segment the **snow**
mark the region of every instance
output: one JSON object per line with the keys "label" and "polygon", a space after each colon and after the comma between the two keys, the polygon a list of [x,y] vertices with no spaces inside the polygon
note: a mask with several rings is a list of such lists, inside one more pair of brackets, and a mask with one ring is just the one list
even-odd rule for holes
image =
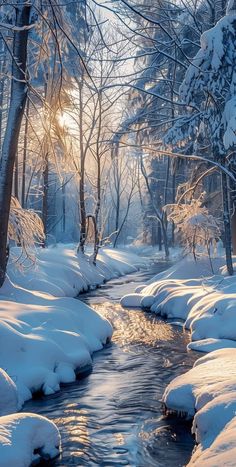
{"label": "snow", "polygon": [[50,395],[60,390],[60,384],[74,382],[78,373],[92,364],[92,353],[101,349],[112,337],[112,327],[109,322],[80,300],[73,298],[82,292],[98,286],[111,278],[137,271],[141,267],[146,267],[149,261],[141,259],[136,255],[125,251],[106,249],[100,251],[97,267],[91,264],[89,255],[76,254],[74,245],[60,245],[54,248],[36,249],[37,262],[32,269],[26,258],[21,257],[21,268],[16,268],[15,259],[20,256],[18,247],[12,249],[8,269],[8,275],[0,291],[0,467],[8,466],[25,467],[38,460],[40,456],[44,458],[52,458],[59,454],[60,436],[54,424],[42,417],[30,414],[15,414],[35,391],[41,391],[45,395]]}
{"label": "snow", "polygon": [[16,386],[14,382],[3,369],[0,368],[0,416],[1,416],[14,412],[18,411],[20,407],[17,390]]}
{"label": "snow", "polygon": [[[8,271],[9,277],[0,290],[0,368],[4,368],[17,386],[19,401],[21,405],[32,396],[34,392],[41,391],[46,395],[52,394],[60,389],[60,384],[74,381],[77,373],[84,367],[92,365],[91,354],[101,349],[112,336],[112,328],[110,323],[81,301],[72,298],[80,292],[96,286],[111,278],[135,271],[141,267],[147,266],[147,261],[125,251],[106,249],[100,252],[98,266],[89,263],[89,257],[82,255],[77,256],[73,247],[65,247],[61,245],[57,248],[39,249],[37,253],[39,258],[32,275],[32,269],[17,270],[11,261]],[[17,256],[17,249],[13,249],[13,256]]]}
{"label": "snow", "polygon": [[212,352],[212,351],[224,348],[236,348],[236,341],[234,341],[227,339],[220,339],[208,338],[206,339],[205,339],[189,343],[187,347],[188,350],[193,350],[201,352]]}
{"label": "snow", "polygon": [[9,277],[13,283],[32,291],[35,290],[54,295],[58,297],[74,297],[90,288],[94,288],[111,279],[137,271],[141,267],[147,267],[147,260],[141,258],[135,254],[120,250],[115,250],[108,248],[100,249],[96,267],[91,263],[89,255],[85,255],[81,254],[77,255],[75,245],[68,245],[58,244],[57,246],[44,249],[43,248],[37,249],[37,261],[34,267],[27,267],[27,262],[23,257],[22,262],[22,268],[15,268],[15,260],[20,257],[22,251],[18,248],[11,248],[11,260],[8,269],[8,273]]}
{"label": "snow", "polygon": [[236,383],[236,369],[234,363],[236,356],[236,349],[220,349],[205,355],[196,361],[194,367],[185,374],[178,377],[171,382],[164,393],[163,400],[167,408],[185,413],[190,417],[194,415],[196,410],[198,410],[205,404],[221,393],[222,389],[226,392],[230,391],[226,384]]}
{"label": "snow", "polygon": [[[236,340],[236,281],[235,277],[229,277],[225,276],[225,269],[223,265],[224,261],[222,257],[216,258],[212,260],[214,269],[216,274],[212,276],[208,259],[204,257],[195,262],[190,256],[184,258],[169,269],[155,276],[149,284],[140,288],[133,294],[128,294],[121,299],[121,305],[128,307],[139,307],[147,309],[166,318],[182,319],[185,323],[185,328],[191,330],[191,337],[193,341],[201,341],[201,343],[196,345],[190,344],[189,348],[203,351],[204,346],[206,351],[224,346],[220,341]],[[211,340],[211,346],[202,340],[215,339],[214,344]]]}
{"label": "snow", "polygon": [[205,450],[198,448],[193,455],[191,460],[188,466],[203,467],[217,467],[221,466],[228,467],[235,467],[236,449],[236,418],[233,418],[225,427],[216,438],[215,440],[209,448]]}
{"label": "snow", "polygon": [[24,413],[17,414],[9,415],[0,418],[0,467],[25,467],[37,462],[41,459],[45,459],[46,460],[55,458],[60,453],[60,437],[59,432],[54,423],[41,416]]}
{"label": "snow", "polygon": [[[177,143],[188,144],[186,142],[197,141],[199,133],[205,136],[208,132],[214,136],[214,144],[219,154],[224,155],[225,149],[234,148],[236,142],[235,133],[236,128],[235,109],[236,84],[235,67],[235,43],[236,5],[234,0],[229,0],[227,7],[227,14],[217,22],[214,27],[206,31],[201,35],[200,46],[201,46],[187,70],[182,84],[179,89],[179,93],[181,101],[188,106],[187,112],[183,112],[172,127],[167,133],[165,137],[165,142],[172,145]],[[213,105],[206,106],[206,102],[210,94]]]}
{"label": "snow", "polygon": [[231,457],[236,448],[236,372],[235,364],[236,354],[236,348],[225,348],[212,352],[196,361],[194,367],[185,374],[178,377],[171,382],[164,393],[163,402],[169,410],[183,413],[188,417],[194,417],[192,430],[195,435],[196,441],[198,445],[193,455],[189,465],[216,467],[220,465],[228,466],[235,465],[235,461]]}
{"label": "snow", "polygon": [[212,275],[207,258],[202,257],[196,263],[190,256],[184,258],[169,269],[154,277],[146,286],[140,287],[135,294],[129,294],[122,298],[121,303],[125,306],[138,306],[146,309],[168,318],[181,319],[184,324],[184,328],[190,330],[192,342],[188,343],[188,349],[208,353],[198,360],[190,371],[174,379],[165,390],[163,397],[163,402],[168,411],[177,413],[193,419],[193,431],[198,445],[188,466],[208,467],[231,466],[235,465],[236,441],[236,369],[235,365],[236,357],[236,276],[227,277],[223,257],[213,258],[213,267],[216,275]]}
{"label": "snow", "polygon": [[88,306],[78,300],[71,298],[57,298],[43,294],[30,293],[21,288],[12,287],[11,301],[0,300],[0,367],[6,368],[8,373],[16,382],[20,398],[23,402],[30,397],[33,392],[40,390],[47,395],[51,394],[59,390],[60,383],[75,381],[75,373],[78,369],[91,364],[91,354],[95,351],[100,350],[112,334],[111,325]]}

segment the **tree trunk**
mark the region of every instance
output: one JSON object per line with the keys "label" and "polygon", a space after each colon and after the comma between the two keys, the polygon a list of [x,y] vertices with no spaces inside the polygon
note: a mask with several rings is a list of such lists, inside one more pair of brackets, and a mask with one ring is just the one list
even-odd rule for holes
{"label": "tree trunk", "polygon": [[24,135],[24,140],[23,157],[22,176],[22,180],[21,199],[21,204],[23,208],[25,207],[25,203],[26,179],[26,168],[27,148],[28,129],[29,109],[29,98],[27,99],[26,110],[25,122]]}
{"label": "tree trunk", "polygon": [[[175,171],[172,176],[172,202],[174,205],[176,198],[176,176]],[[173,221],[172,220],[171,231],[171,246],[174,247],[175,245],[175,225]]]}
{"label": "tree trunk", "polygon": [[42,219],[44,227],[45,237],[43,244],[44,249],[46,247],[48,228],[48,200],[49,180],[49,168],[48,153],[46,153],[45,156],[45,164],[43,172],[43,190],[42,211]]}
{"label": "tree trunk", "polygon": [[231,229],[232,245],[233,255],[236,255],[236,205],[234,204],[233,208],[233,212],[231,218]]}
{"label": "tree trunk", "polygon": [[14,172],[14,195],[19,201],[19,188],[18,190],[19,184],[19,167],[18,158],[18,154],[17,152],[15,157]]}
{"label": "tree trunk", "polygon": [[65,233],[66,229],[66,184],[63,179],[62,192],[62,230],[63,234]]}
{"label": "tree trunk", "polygon": [[158,224],[158,241],[159,251],[162,251],[162,229],[159,221]]}
{"label": "tree trunk", "polygon": [[[79,118],[80,150],[80,172],[81,170],[80,177],[79,190],[80,224],[80,239],[78,249],[78,253],[80,250],[83,254],[84,252],[86,237],[86,218],[85,195],[85,156],[84,147],[83,140],[84,142],[83,125],[83,101],[82,96],[83,88],[83,84],[80,83],[79,88]],[[84,79],[82,75],[81,80]]]}
{"label": "tree trunk", "polygon": [[2,76],[0,80],[0,148],[2,148],[2,139],[3,127],[2,129],[3,123],[3,116],[4,112],[3,111],[4,105],[4,101],[8,95],[6,97],[6,91],[5,87],[6,77],[5,78],[6,70],[6,59],[7,55],[6,48],[4,42],[3,43],[3,51],[2,49],[3,57],[0,69],[1,76]]}
{"label": "tree trunk", "polygon": [[[3,143],[2,154],[0,165],[0,217],[1,221],[0,230],[0,288],[4,281],[6,272],[8,255],[7,248],[7,237],[11,198],[14,167],[22,119],[24,112],[27,94],[26,75],[27,52],[28,34],[27,30],[14,31],[13,44],[12,77],[10,100],[6,130]],[[19,28],[29,25],[30,12],[31,8],[27,0],[19,0],[16,9],[16,16],[15,25]]]}
{"label": "tree trunk", "polygon": [[231,230],[230,215],[229,202],[228,191],[227,178],[226,174],[222,172],[221,176],[222,186],[222,191],[223,213],[224,230],[225,238],[225,250],[226,262],[227,270],[229,275],[233,275],[232,253],[231,252]]}
{"label": "tree trunk", "polygon": [[161,223],[162,231],[163,243],[165,251],[165,254],[166,258],[169,258],[169,252],[168,241],[167,232],[165,227],[165,223],[162,219]]}
{"label": "tree trunk", "polygon": [[96,151],[97,173],[97,198],[94,219],[94,245],[93,264],[96,265],[97,256],[99,251],[101,233],[99,231],[99,221],[101,206],[101,161],[100,146],[100,142],[102,123],[102,109],[101,94],[99,94],[99,109],[98,130],[96,142]]}
{"label": "tree trunk", "polygon": [[[232,246],[233,254],[236,255],[236,187],[235,182],[231,179],[229,180],[230,194],[230,203],[231,223],[231,234]],[[236,176],[236,153],[230,155],[230,170],[234,177]]]}

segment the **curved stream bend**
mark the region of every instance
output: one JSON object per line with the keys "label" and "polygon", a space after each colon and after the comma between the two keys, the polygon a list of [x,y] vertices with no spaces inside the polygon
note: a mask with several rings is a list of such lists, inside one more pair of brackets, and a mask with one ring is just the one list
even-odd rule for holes
{"label": "curved stream bend", "polygon": [[83,296],[83,300],[112,322],[114,329],[112,344],[94,355],[93,372],[80,381],[65,388],[53,398],[45,398],[32,401],[24,408],[28,411],[33,411],[48,417],[58,425],[62,436],[63,450],[62,457],[52,464],[58,467],[81,466],[120,467],[124,466],[137,467],[176,467],[185,465],[190,457],[193,446],[193,440],[190,433],[190,426],[183,421],[163,417],[160,402],[164,389],[171,379],[189,369],[193,365],[194,355],[186,353],[186,345],[189,339],[188,334],[184,334],[181,329],[150,314],[137,310],[124,310],[119,303],[120,297],[129,292],[158,272],[169,267],[164,263],[157,263],[150,272],[142,272],[113,281],[99,289]]}

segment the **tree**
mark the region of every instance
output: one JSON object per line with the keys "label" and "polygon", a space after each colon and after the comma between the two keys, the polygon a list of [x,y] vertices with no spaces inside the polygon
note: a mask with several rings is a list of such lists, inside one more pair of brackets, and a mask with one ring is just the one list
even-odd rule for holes
{"label": "tree", "polygon": [[29,27],[31,7],[27,0],[18,1],[16,5],[15,12],[15,29],[13,33],[12,62],[11,91],[7,125],[4,138],[2,150],[2,155],[0,163],[0,217],[1,221],[0,230],[0,288],[4,281],[6,272],[8,255],[7,250],[7,241],[8,223],[9,219],[12,189],[13,174],[21,123],[23,117],[27,94],[27,51]]}
{"label": "tree", "polygon": [[221,235],[221,224],[219,220],[214,218],[213,214],[210,214],[204,203],[207,194],[203,192],[198,197],[174,204],[165,206],[169,220],[172,220],[176,227],[176,229],[181,238],[181,241],[186,251],[192,253],[196,262],[197,258],[207,252],[210,262],[213,275],[214,273],[211,257],[211,250],[216,249],[216,243],[219,239]]}
{"label": "tree", "polygon": [[[235,131],[236,127],[235,113],[236,95],[235,81],[236,59],[235,51],[236,29],[236,1],[229,0],[226,15],[211,29],[203,34],[201,38],[201,48],[193,60],[187,71],[180,91],[181,101],[187,105],[187,112],[181,115],[167,136],[166,141],[172,144],[183,140],[202,138],[209,141],[209,149],[211,153],[208,157],[229,168],[230,162],[229,151],[234,148],[236,141]],[[229,182],[224,172],[222,172],[223,219],[225,234],[225,246],[227,267],[229,274],[233,274],[231,251],[231,240],[229,194]]]}

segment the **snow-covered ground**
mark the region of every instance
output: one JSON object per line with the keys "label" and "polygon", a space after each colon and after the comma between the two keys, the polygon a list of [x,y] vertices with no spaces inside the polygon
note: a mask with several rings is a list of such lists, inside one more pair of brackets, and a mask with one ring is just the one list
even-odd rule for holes
{"label": "snow-covered ground", "polygon": [[194,417],[192,430],[195,435],[197,447],[188,466],[194,466],[203,467],[235,466],[236,440],[236,369],[235,365],[236,357],[236,349],[226,348],[210,353],[196,361],[194,367],[185,374],[173,380],[167,388],[163,397],[163,401],[168,409],[183,413],[190,417]]}
{"label": "snow-covered ground", "polygon": [[25,467],[29,466],[33,463],[36,464],[41,458],[46,460],[55,458],[60,453],[60,435],[55,424],[44,417],[28,413],[20,413],[5,416],[0,418],[0,463],[1,467]]}
{"label": "snow-covered ground", "polygon": [[183,328],[190,330],[192,341],[187,348],[209,353],[195,362],[193,369],[173,380],[164,392],[163,401],[168,411],[174,411],[189,417],[193,417],[193,431],[198,445],[189,464],[200,467],[235,466],[236,442],[236,371],[235,367],[236,355],[236,277],[227,277],[224,259],[220,257],[213,260],[214,276],[212,273],[208,258],[202,257],[196,264],[191,257],[186,257],[169,269],[154,277],[149,283],[137,289],[135,294],[126,295],[121,301],[123,305],[129,307],[136,306],[147,309],[164,317],[182,321]]}
{"label": "snow-covered ground", "polygon": [[102,348],[112,335],[112,328],[110,323],[89,307],[75,297],[81,292],[96,287],[110,279],[133,272],[148,265],[146,261],[134,254],[117,250],[105,249],[100,252],[97,267],[90,263],[88,256],[76,255],[73,245],[57,247],[37,250],[37,261],[34,267],[28,268],[27,261],[22,261],[22,268],[16,267],[15,260],[21,254],[18,248],[12,249],[8,270],[8,276],[0,292],[0,466],[27,467],[40,456],[46,458],[54,457],[59,453],[60,437],[55,425],[42,417],[30,414],[15,414],[35,391],[41,391],[46,395],[52,394],[60,389],[60,384],[74,381],[77,373],[85,367],[92,365],[91,355]]}
{"label": "snow-covered ground", "polygon": [[[141,267],[147,267],[147,260],[143,259],[136,254],[126,251],[109,248],[100,249],[96,267],[89,260],[89,256],[81,254],[77,255],[75,249],[75,245],[70,245],[58,244],[57,246],[44,249],[37,249],[37,260],[35,265],[32,269],[21,257],[21,250],[18,248],[12,248],[10,262],[9,260],[8,274],[12,282],[17,285],[32,291],[36,290],[51,294],[57,297],[75,297],[81,292],[86,291],[90,288],[94,288],[111,279],[134,272]],[[19,258],[18,264],[23,266],[16,267],[15,261]]]}

